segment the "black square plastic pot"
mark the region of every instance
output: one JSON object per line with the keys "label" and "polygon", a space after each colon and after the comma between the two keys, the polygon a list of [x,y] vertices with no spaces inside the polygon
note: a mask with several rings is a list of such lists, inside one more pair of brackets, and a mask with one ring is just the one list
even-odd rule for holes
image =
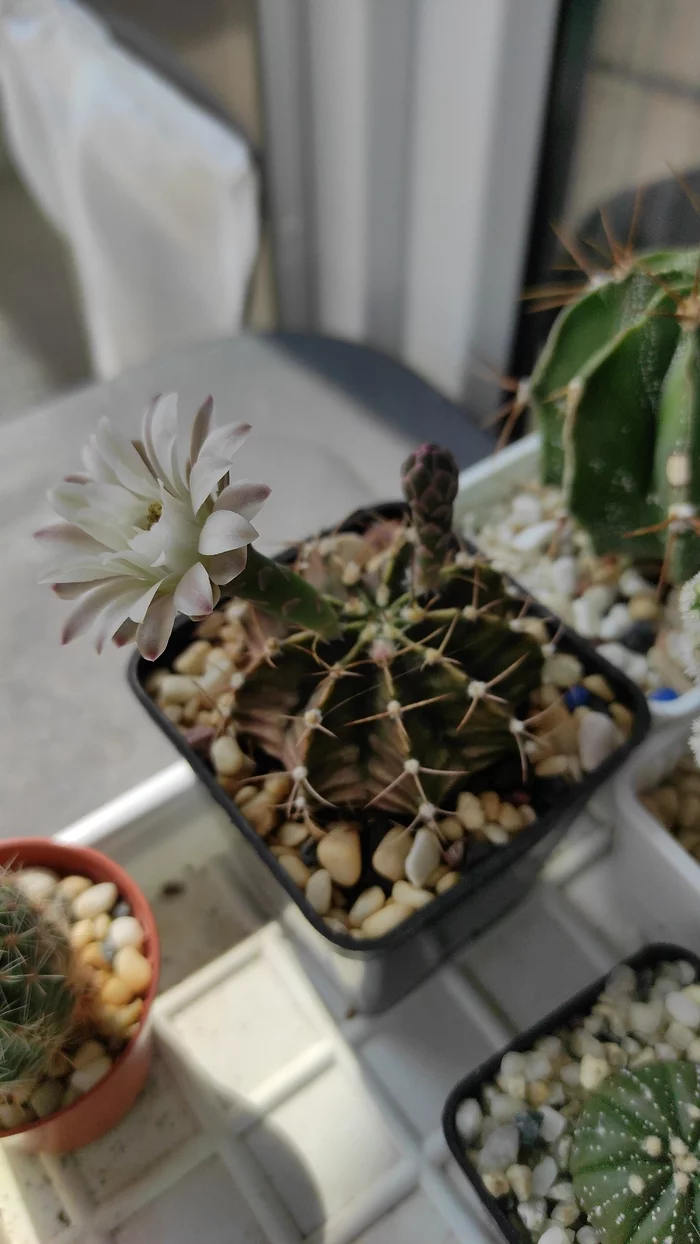
{"label": "black square plastic pot", "polygon": [[[483,1088],[494,1081],[504,1055],[510,1051],[529,1052],[539,1038],[555,1034],[587,1016],[601,993],[611,971],[561,1005],[536,1024],[526,1030],[459,1082],[448,1098],[443,1113],[443,1129],[450,1151],[486,1209],[510,1244],[532,1244],[531,1236],[523,1224],[507,1214],[499,1201],[488,1192],[479,1173],[466,1155],[465,1146],[458,1133],[456,1123],[458,1109],[465,1100],[472,1098],[480,1100]],[[700,979],[700,957],[676,944],[652,943],[622,961],[636,971],[655,967],[661,963],[681,960],[691,963]]]}
{"label": "black square plastic pot", "polygon": [[[549,612],[534,603],[529,612],[547,620],[551,633],[558,632],[557,650],[578,656],[587,674],[602,673],[613,690],[616,700],[631,710],[635,719],[631,736],[594,771],[553,795],[546,811],[504,846],[486,846],[469,865],[460,882],[381,938],[361,941],[330,931],[231,798],[218,783],[210,766],[188,743],[149,696],[144,686],[155,667],[171,667],[175,657],[195,639],[197,625],[185,619],[177,626],[166,650],[155,666],[135,654],[129,664],[129,683],[148,713],[176,747],[252,848],[247,882],[253,894],[268,893],[271,876],[293,901],[306,919],[289,921],[289,932],[310,951],[347,1000],[348,1008],[366,1013],[380,1013],[403,997],[452,953],[513,907],[533,884],[546,858],[600,785],[609,779],[647,732],[650,720],[646,699],[639,688],[574,632],[552,620]],[[391,503],[355,512],[337,530],[362,532],[377,518],[398,518],[407,512],[404,503]],[[278,560],[292,561],[296,550],[286,550]]]}

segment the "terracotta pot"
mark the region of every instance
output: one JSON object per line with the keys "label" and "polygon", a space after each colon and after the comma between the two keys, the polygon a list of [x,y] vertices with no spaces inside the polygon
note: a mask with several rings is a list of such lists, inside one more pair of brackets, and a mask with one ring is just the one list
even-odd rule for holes
{"label": "terracotta pot", "polygon": [[45,1119],[2,1133],[2,1139],[25,1151],[54,1153],[72,1151],[97,1139],[117,1124],[130,1108],[146,1081],[152,1057],[151,1007],[157,990],[160,965],[160,945],[154,916],[142,892],[122,868],[104,855],[89,848],[69,846],[47,839],[11,839],[0,842],[0,865],[49,868],[61,875],[82,874],[97,882],[112,881],[117,886],[120,897],[127,901],[145,931],[144,953],[148,958],[153,970],[139,1029],[116,1060],[108,1074],[75,1102]]}

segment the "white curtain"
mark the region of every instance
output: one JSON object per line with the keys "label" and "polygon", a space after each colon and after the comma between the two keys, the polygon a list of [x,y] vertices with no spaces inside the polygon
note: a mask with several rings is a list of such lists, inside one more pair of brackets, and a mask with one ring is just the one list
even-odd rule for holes
{"label": "white curtain", "polygon": [[12,0],[0,13],[0,86],[8,144],[19,173],[49,219],[66,236],[72,251],[95,370],[104,379],[156,354],[198,339],[234,333],[240,328],[246,292],[258,244],[258,191],[255,171],[246,143],[113,43],[103,24],[69,0]]}

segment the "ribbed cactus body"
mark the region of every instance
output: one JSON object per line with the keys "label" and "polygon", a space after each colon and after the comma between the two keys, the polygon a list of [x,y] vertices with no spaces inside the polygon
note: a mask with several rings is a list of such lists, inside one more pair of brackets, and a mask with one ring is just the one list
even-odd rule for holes
{"label": "ribbed cactus body", "polygon": [[[621,552],[636,557],[664,557],[669,550],[668,576],[681,581],[700,568],[700,543],[685,520],[700,509],[700,307],[694,285],[699,256],[698,250],[642,253],[619,271],[598,277],[558,316],[529,381],[529,401],[542,433],[542,468],[544,482],[562,486],[568,511],[589,531],[597,552]],[[629,539],[630,532],[667,522],[672,507],[681,507],[677,518],[657,531]]]}
{"label": "ribbed cactus body", "polygon": [[70,946],[62,933],[45,919],[19,889],[10,882],[7,873],[0,881],[0,1097],[22,1092],[41,1076],[70,1031],[76,1000],[68,981],[70,970]]}
{"label": "ribbed cactus body", "polygon": [[543,624],[520,616],[524,608],[500,575],[479,558],[460,551],[451,529],[452,506],[457,486],[457,469],[451,454],[427,445],[404,464],[404,480],[412,521],[377,521],[363,534],[337,534],[305,544],[297,567],[315,586],[335,600],[341,634],[331,641],[269,625],[274,633],[265,642],[258,617],[248,625],[252,657],[232,710],[239,735],[281,764],[295,781],[295,811],[304,814],[330,807],[358,810],[367,807],[430,821],[433,807],[449,807],[475,775],[492,769],[497,786],[522,780],[524,723],[531,694],[541,683]]}
{"label": "ribbed cactus body", "polygon": [[585,1102],[575,1131],[570,1161],[575,1193],[595,1229],[602,1233],[604,1244],[696,1244],[700,1236],[700,1067],[683,1060],[653,1063],[618,1072],[607,1079],[597,1093]]}

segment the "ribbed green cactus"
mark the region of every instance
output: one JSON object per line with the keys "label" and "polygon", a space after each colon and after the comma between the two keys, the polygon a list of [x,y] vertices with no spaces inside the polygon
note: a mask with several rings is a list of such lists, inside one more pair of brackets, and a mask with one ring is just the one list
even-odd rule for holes
{"label": "ribbed green cactus", "polygon": [[[560,312],[527,385],[528,399],[542,433],[542,469],[544,482],[563,486],[567,509],[591,535],[596,551],[663,558],[667,578],[681,582],[700,569],[700,544],[696,514],[700,505],[700,304],[696,276],[700,254],[696,249],[638,254],[613,270],[591,279],[582,293]],[[629,533],[645,531],[632,540]]]}
{"label": "ribbed green cactus", "polygon": [[606,1080],[600,1090],[585,1102],[574,1135],[570,1164],[576,1197],[591,1220],[591,1225],[602,1233],[604,1244],[666,1244],[696,1244],[700,1236],[700,1067],[688,1061],[657,1062],[618,1072]]}
{"label": "ribbed green cactus", "polygon": [[259,614],[248,623],[252,659],[237,694],[233,713],[239,738],[280,762],[293,779],[292,805],[299,816],[328,805],[354,810],[370,806],[428,822],[479,771],[494,769],[494,783],[513,782],[524,765],[525,711],[532,691],[539,687],[543,657],[540,644],[527,628],[543,624],[520,616],[523,602],[513,598],[500,575],[460,548],[451,532],[452,505],[457,487],[457,467],[449,452],[425,445],[408,459],[402,470],[412,521],[379,519],[362,534],[339,534],[312,541],[303,547],[297,568],[321,593],[330,593],[339,622],[338,639],[329,640],[270,624],[263,635]]}
{"label": "ribbed green cactus", "polygon": [[61,932],[44,918],[9,878],[9,873],[0,877],[0,1097],[26,1096],[68,1038],[76,1005],[76,997],[69,982],[71,957],[68,941]]}

